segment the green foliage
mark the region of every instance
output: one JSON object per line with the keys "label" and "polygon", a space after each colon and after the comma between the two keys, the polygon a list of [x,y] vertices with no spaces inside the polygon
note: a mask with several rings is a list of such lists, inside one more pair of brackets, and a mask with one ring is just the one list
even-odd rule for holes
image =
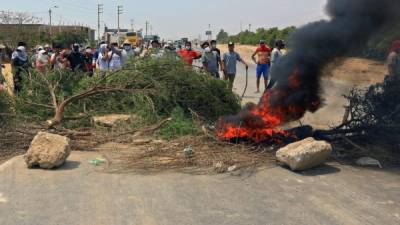
{"label": "green foliage", "polygon": [[400,40],[400,24],[390,24],[378,32],[371,38],[363,52],[362,55],[370,58],[374,58],[383,60],[387,57],[388,53],[389,50],[392,44],[395,40]]}
{"label": "green foliage", "polygon": [[58,33],[53,40],[53,43],[56,43],[60,45],[65,48],[75,43],[86,43],[87,41],[87,34],[83,33],[64,32],[62,33]]}
{"label": "green foliage", "polygon": [[[251,32],[247,30],[239,33],[239,34],[230,36],[222,42],[234,41],[233,42],[249,45],[254,45],[258,44],[260,40],[265,40],[270,46],[274,46],[276,40],[279,39],[287,40],[289,36],[292,32],[296,30],[296,27],[293,26],[282,29],[276,28],[277,27],[268,29],[262,28],[257,29],[256,32]],[[224,34],[220,32],[220,36],[224,37]]]}
{"label": "green foliage", "polygon": [[7,93],[3,92],[0,91],[0,127],[4,126],[7,122],[8,121],[7,116],[4,115],[12,111],[12,103],[10,98]]}
{"label": "green foliage", "polygon": [[180,136],[193,135],[197,134],[199,131],[192,119],[187,117],[183,109],[179,107],[177,107],[172,111],[171,116],[172,120],[161,128],[158,134],[162,137],[166,139],[172,139]]}
{"label": "green foliage", "polygon": [[107,89],[114,90],[99,93],[73,102],[66,107],[64,116],[75,117],[83,113],[87,115],[97,115],[115,113],[138,114],[150,122],[155,122],[161,118],[169,117],[176,107],[181,107],[187,114],[190,108],[200,115],[210,120],[216,120],[219,116],[237,113],[240,109],[240,102],[239,97],[231,92],[224,81],[218,80],[210,76],[198,73],[181,61],[173,57],[166,57],[159,59],[143,59],[131,62],[123,70],[109,74],[105,79],[96,76],[89,77],[81,73],[76,73],[66,70],[50,72],[44,75],[33,71],[23,79],[23,91],[17,96],[17,109],[20,113],[44,121],[54,116],[54,112],[52,100],[49,90],[49,86],[57,86],[55,93],[58,102],[80,94],[95,87],[102,90]]}
{"label": "green foliage", "polygon": [[223,43],[224,43],[228,42],[229,38],[229,34],[228,33],[223,30],[225,29],[221,29],[219,33],[218,33],[216,37],[218,42]]}

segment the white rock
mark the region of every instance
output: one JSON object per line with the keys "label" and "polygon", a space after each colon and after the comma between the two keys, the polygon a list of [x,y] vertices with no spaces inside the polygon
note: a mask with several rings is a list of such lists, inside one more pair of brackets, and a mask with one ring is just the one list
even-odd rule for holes
{"label": "white rock", "polygon": [[237,166],[235,165],[228,167],[228,172],[234,172],[237,168]]}
{"label": "white rock", "polygon": [[377,167],[382,168],[382,167],[381,163],[377,160],[369,157],[363,157],[359,159],[356,162],[357,165],[360,166],[366,166]]}
{"label": "white rock", "polygon": [[109,115],[99,116],[95,116],[93,117],[93,121],[96,125],[108,127],[112,127],[118,124],[119,123],[128,121],[136,116],[131,115],[117,114],[111,114]]}
{"label": "white rock", "polygon": [[277,151],[276,156],[279,161],[289,166],[292,170],[297,171],[306,170],[320,165],[325,162],[330,155],[332,151],[332,146],[328,143],[324,141],[317,141],[312,138],[308,138],[301,141],[290,144],[283,148]]}
{"label": "white rock", "polygon": [[39,132],[34,138],[27,153],[23,156],[28,168],[31,168],[37,166],[44,169],[51,169],[56,168],[64,164],[65,160],[67,159],[70,154],[71,150],[69,140],[67,137],[62,136],[54,134],[43,132]]}

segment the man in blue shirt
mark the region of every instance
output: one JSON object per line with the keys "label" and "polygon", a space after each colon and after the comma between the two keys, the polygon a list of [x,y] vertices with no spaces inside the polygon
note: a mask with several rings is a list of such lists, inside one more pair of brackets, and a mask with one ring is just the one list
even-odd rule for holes
{"label": "man in blue shirt", "polygon": [[237,62],[242,62],[246,67],[247,70],[248,68],[248,64],[244,61],[242,59],[240,55],[236,52],[235,51],[235,45],[233,42],[229,42],[228,45],[229,52],[228,52],[223,55],[224,75],[224,79],[228,81],[229,81],[229,87],[232,91],[234,82],[236,76],[237,68]]}

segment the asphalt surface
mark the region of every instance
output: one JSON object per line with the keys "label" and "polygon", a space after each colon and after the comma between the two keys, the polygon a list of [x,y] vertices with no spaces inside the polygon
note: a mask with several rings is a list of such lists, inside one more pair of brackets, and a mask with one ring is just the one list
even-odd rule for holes
{"label": "asphalt surface", "polygon": [[[112,225],[153,224],[168,225],[186,224],[229,225],[294,225],[373,225],[377,224],[394,225],[400,224],[400,169],[386,170],[359,168],[331,162],[324,166],[302,173],[294,173],[284,168],[273,165],[266,165],[254,173],[241,173],[218,175],[195,175],[173,172],[154,174],[116,174],[104,172],[105,167],[90,165],[89,160],[99,157],[98,153],[74,152],[64,167],[57,170],[47,171],[36,169],[31,170],[27,169],[21,157],[14,158],[0,166],[0,225]],[[302,122],[308,122],[315,126],[327,126],[340,120],[345,102],[341,95],[351,89],[352,85],[332,79],[324,79],[324,96],[327,100],[327,105],[316,114],[308,114]],[[243,102],[257,102],[261,95],[255,93],[255,75],[254,66],[250,66],[248,90]],[[240,65],[234,89],[238,94],[242,94],[245,82],[244,67]]]}
{"label": "asphalt surface", "polygon": [[251,175],[236,176],[227,174],[223,175],[193,175],[173,172],[149,175],[139,174],[111,174],[102,172],[102,167],[95,167],[87,162],[91,159],[99,156],[95,153],[86,153],[74,152],[64,167],[55,171],[31,170],[27,169],[21,157],[15,158],[0,166],[0,225],[114,225],[153,224],[172,225],[182,224],[233,225],[288,225],[292,224],[301,225],[371,225],[375,224],[396,225],[400,224],[400,171],[389,171],[362,169],[330,163],[323,167],[303,173],[294,173],[284,168],[272,166],[263,168]]}

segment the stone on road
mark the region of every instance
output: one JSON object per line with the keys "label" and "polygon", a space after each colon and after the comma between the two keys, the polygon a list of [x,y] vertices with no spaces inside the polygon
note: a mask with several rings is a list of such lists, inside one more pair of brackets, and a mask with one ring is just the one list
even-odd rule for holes
{"label": "stone on road", "polygon": [[39,132],[34,138],[26,154],[23,156],[28,168],[32,168],[38,166],[44,169],[51,169],[56,168],[64,164],[65,160],[67,159],[71,151],[69,138],[62,136],[54,134],[43,132]]}
{"label": "stone on road", "polygon": [[330,155],[332,151],[332,146],[325,141],[317,141],[313,138],[309,138],[290,144],[284,147],[277,151],[276,156],[279,161],[289,166],[292,170],[297,171],[306,170],[320,165],[326,161]]}
{"label": "stone on road", "polygon": [[262,168],[251,175],[247,173],[232,175],[195,175],[171,172],[155,174],[111,174],[102,172],[102,166],[91,166],[89,160],[102,156],[97,153],[89,153],[73,152],[66,163],[58,170],[28,170],[21,156],[0,165],[0,224],[11,225],[53,225],[57,224],[80,225],[117,225],[150,224],[175,225],[179,224],[240,225],[246,224],[257,225],[294,224],[303,225],[362,225],[375,224],[396,225],[400,224],[400,171],[369,170],[364,168],[356,168],[330,163],[326,166],[302,173],[294,173],[280,167],[270,167]]}

